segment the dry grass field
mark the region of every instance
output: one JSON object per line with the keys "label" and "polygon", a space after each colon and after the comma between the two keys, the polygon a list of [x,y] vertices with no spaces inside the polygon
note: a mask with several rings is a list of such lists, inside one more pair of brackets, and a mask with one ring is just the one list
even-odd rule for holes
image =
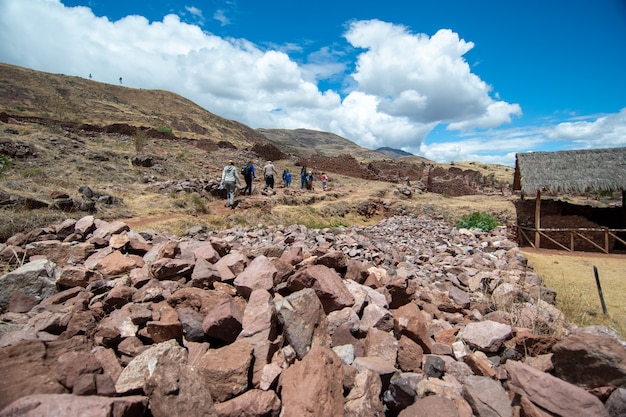
{"label": "dry grass field", "polygon": [[[616,254],[609,255],[590,253],[570,253],[552,250],[537,250],[526,248],[522,251],[538,274],[543,277],[545,285],[557,291],[557,305],[570,321],[580,326],[585,326],[599,324],[612,328],[626,339],[626,285],[624,285],[626,277],[626,255]],[[603,312],[594,274],[594,265],[597,269],[603,296],[607,312],[606,316]]]}

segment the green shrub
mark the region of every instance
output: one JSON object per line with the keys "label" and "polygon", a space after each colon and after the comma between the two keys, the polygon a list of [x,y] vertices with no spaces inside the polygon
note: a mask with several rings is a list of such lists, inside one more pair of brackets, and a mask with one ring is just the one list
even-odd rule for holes
{"label": "green shrub", "polygon": [[458,228],[468,228],[466,229],[477,228],[483,231],[487,232],[500,225],[499,222],[491,214],[483,212],[477,211],[470,214],[464,216],[456,222],[454,226]]}
{"label": "green shrub", "polygon": [[160,132],[166,133],[170,135],[173,135],[173,130],[170,128],[169,127],[160,125],[154,129]]}
{"label": "green shrub", "polygon": [[5,155],[0,155],[0,173],[2,173],[2,172],[10,167],[13,161],[13,159]]}

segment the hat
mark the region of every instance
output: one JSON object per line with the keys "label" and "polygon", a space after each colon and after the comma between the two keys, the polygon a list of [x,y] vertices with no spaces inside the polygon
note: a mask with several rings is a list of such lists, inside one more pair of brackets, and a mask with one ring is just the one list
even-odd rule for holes
{"label": "hat", "polygon": [[233,166],[234,162],[233,160],[229,160],[228,162],[231,166],[232,164]]}

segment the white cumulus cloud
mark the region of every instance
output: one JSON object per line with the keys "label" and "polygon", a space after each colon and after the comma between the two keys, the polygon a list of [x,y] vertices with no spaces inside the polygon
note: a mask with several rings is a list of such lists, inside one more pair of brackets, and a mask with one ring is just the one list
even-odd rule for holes
{"label": "white cumulus cloud", "polygon": [[[515,134],[502,128],[523,114],[520,105],[502,100],[492,93],[492,87],[473,73],[464,56],[474,45],[449,29],[441,29],[431,36],[412,32],[407,27],[378,20],[354,21],[348,24],[344,36],[348,43],[341,54],[330,47],[324,47],[310,55],[304,64],[289,57],[290,50],[298,50],[298,44],[264,48],[246,39],[223,38],[202,30],[200,26],[181,21],[181,16],[169,14],[160,21],[150,22],[142,16],[129,16],[114,22],[96,15],[88,7],[66,7],[58,0],[0,0],[0,61],[43,71],[87,77],[90,73],[97,82],[117,83],[121,76],[125,85],[132,88],[151,88],[169,90],[192,100],[215,114],[244,123],[254,128],[308,128],[334,132],[368,148],[388,146],[411,151],[438,160],[445,158],[460,160],[464,157],[489,158],[489,150],[510,153],[515,142],[508,139]],[[543,142],[549,138],[594,146],[600,143],[624,144],[626,117],[623,112],[594,120],[574,121],[544,129]],[[454,143],[427,144],[423,141],[440,125],[460,136]],[[232,24],[223,12],[187,7],[185,12],[200,20],[209,15],[226,25]],[[321,89],[321,83],[338,87]],[[512,146],[500,146],[495,140]],[[352,54],[343,53],[351,47]],[[486,133],[480,138],[476,131]]]}

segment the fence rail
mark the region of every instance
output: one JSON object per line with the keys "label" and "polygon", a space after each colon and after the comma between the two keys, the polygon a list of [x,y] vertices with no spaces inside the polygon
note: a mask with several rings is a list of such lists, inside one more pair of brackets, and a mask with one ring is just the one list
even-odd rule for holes
{"label": "fence rail", "polygon": [[[604,253],[610,253],[610,246],[609,242],[611,237],[626,246],[626,241],[618,236],[617,233],[626,232],[626,229],[594,228],[537,228],[517,225],[519,236],[532,247],[539,249],[541,246],[541,239],[535,239],[535,234],[539,234],[539,236],[546,239],[564,250],[572,252],[575,251],[575,237],[579,237]],[[569,233],[570,241],[569,247],[548,235],[551,233]],[[602,233],[603,241],[599,243],[582,234],[585,232]],[[530,234],[534,239],[528,238]]]}

